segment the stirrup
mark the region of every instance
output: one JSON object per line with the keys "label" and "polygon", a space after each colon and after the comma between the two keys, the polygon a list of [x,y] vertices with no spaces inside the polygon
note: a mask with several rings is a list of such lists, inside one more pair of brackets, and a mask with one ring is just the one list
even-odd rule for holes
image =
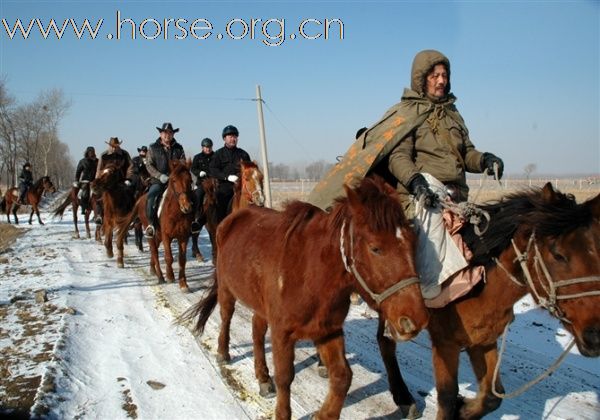
{"label": "stirrup", "polygon": [[145,236],[148,238],[153,238],[154,236],[154,229],[152,225],[148,225],[146,229],[145,230]]}
{"label": "stirrup", "polygon": [[196,234],[201,232],[202,227],[199,222],[195,221],[192,221],[191,226],[191,230],[192,234]]}

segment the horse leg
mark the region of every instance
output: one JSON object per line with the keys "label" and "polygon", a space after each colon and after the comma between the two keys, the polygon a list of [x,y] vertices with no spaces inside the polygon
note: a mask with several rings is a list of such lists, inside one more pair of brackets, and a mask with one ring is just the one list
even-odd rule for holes
{"label": "horse leg", "polygon": [[114,255],[113,250],[112,238],[113,234],[113,229],[110,222],[107,220],[105,220],[103,225],[104,227],[104,237],[105,235],[104,244],[108,258],[113,258]]}
{"label": "horse leg", "polygon": [[119,237],[121,236],[117,236],[117,244],[116,242],[117,250],[117,267],[120,268],[124,268],[124,241]]}
{"label": "horse leg", "polygon": [[265,355],[265,337],[268,325],[266,320],[254,313],[252,320],[252,334],[253,338],[254,360],[255,376],[259,384],[259,392],[262,397],[270,398],[275,396],[275,388],[272,380],[270,377]]}
{"label": "horse leg", "polygon": [[385,321],[380,314],[378,323],[377,340],[381,356],[388,376],[388,380],[390,391],[396,404],[401,411],[403,418],[413,419],[418,418],[422,415],[418,410],[414,399],[404,381],[398,363],[396,355],[396,345],[395,341],[389,338],[384,335],[385,329]]}
{"label": "horse leg", "polygon": [[199,235],[198,233],[194,233],[193,235],[192,233],[192,253],[193,255],[198,261],[203,262],[204,258],[198,246],[198,241]]}
{"label": "horse leg", "polygon": [[86,232],[86,236],[89,240],[91,237],[91,232],[89,224],[90,212],[90,211],[91,210],[87,209],[84,216],[84,220]]}
{"label": "horse leg", "polygon": [[74,231],[73,238],[75,239],[79,239],[80,237],[78,226],[77,209],[78,209],[77,205],[74,203],[72,203],[72,207],[73,219],[74,227],[75,233]]}
{"label": "horse leg", "polygon": [[[464,403],[460,409],[460,417],[465,419],[480,418],[489,413],[495,410],[500,406],[502,399],[495,396],[492,392],[493,373],[496,365],[498,356],[496,343],[486,346],[475,346],[467,349],[473,369],[478,381],[478,391],[475,399],[464,399]],[[500,392],[504,392],[499,376],[498,375],[496,383],[496,390]]]}
{"label": "horse leg", "polygon": [[231,359],[229,351],[230,335],[230,327],[231,321],[235,308],[236,299],[226,287],[225,285],[219,284],[218,289],[218,300],[220,308],[221,326],[218,339],[217,360],[218,364],[227,364]]}
{"label": "horse leg", "polygon": [[432,341],[432,352],[434,373],[436,384],[438,407],[437,420],[448,419],[453,419],[455,416],[455,411],[457,407],[458,391],[458,371],[460,348],[455,344],[451,342],[436,343]]}
{"label": "horse leg", "polygon": [[178,275],[179,286],[182,291],[189,293],[190,291],[187,281],[185,273],[186,262],[187,240],[180,239],[178,240],[179,250],[178,258],[179,268],[179,277]]}
{"label": "horse leg", "polygon": [[[33,216],[35,211],[35,207],[33,205],[32,207],[28,223],[30,225],[32,224]],[[41,219],[40,222],[41,224]]]}
{"label": "horse leg", "polygon": [[140,252],[144,252],[143,245],[143,233],[142,226],[141,222],[137,222],[135,223],[134,224],[134,228],[135,242],[137,247]]}
{"label": "horse leg", "polygon": [[150,264],[150,271],[157,276],[158,282],[160,284],[165,282],[163,274],[161,269],[160,264],[158,253],[158,243],[155,237],[149,240],[149,246],[151,255]]}
{"label": "horse leg", "polygon": [[18,205],[13,204],[12,213],[14,218],[15,224],[17,224],[18,226],[19,223],[17,215]]}
{"label": "horse leg", "polygon": [[172,265],[173,265],[173,259],[174,261],[171,245],[172,238],[167,238],[165,234],[163,237],[164,257],[166,265],[166,270],[167,282],[171,283],[174,282],[175,278]]}
{"label": "horse leg", "polygon": [[275,416],[276,420],[291,419],[290,392],[291,384],[295,376],[294,363],[294,350],[295,342],[284,331],[272,330],[271,336],[272,340],[272,351],[274,366],[277,397]]}
{"label": "horse leg", "polygon": [[35,211],[38,221],[40,225],[44,225],[44,224],[40,216],[39,208],[36,204],[34,207],[33,205],[32,215],[30,216],[30,225],[31,223],[31,218],[32,220],[33,211]]}

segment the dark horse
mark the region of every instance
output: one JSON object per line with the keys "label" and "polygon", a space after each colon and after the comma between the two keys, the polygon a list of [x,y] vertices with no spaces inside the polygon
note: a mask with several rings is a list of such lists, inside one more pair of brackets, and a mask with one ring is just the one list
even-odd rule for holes
{"label": "dark horse", "polygon": [[256,376],[263,396],[271,392],[273,387],[266,364],[264,344],[266,329],[270,326],[277,393],[276,417],[281,420],[291,418],[290,387],[294,377],[294,349],[296,341],[303,339],[313,340],[327,367],[329,376],[329,392],[316,418],[338,418],[351,383],[352,373],[345,356],[342,325],[349,309],[351,291],[359,290],[365,301],[386,319],[389,331],[395,339],[406,340],[413,338],[427,324],[428,312],[423,302],[414,263],[415,235],[405,217],[395,191],[380,179],[367,178],[355,189],[346,188],[347,198],[339,198],[329,214],[312,205],[296,201],[288,204],[283,212],[252,206],[234,212],[225,219],[217,230],[218,257],[213,286],[206,296],[183,315],[182,320],[198,317],[195,331],[201,333],[215,306],[219,302],[222,321],[218,344],[218,356],[221,361],[229,361],[229,328],[237,299],[254,311],[252,322]]}
{"label": "dark horse", "polygon": [[[85,208],[83,215],[87,239],[91,238],[91,232],[89,224],[90,215],[95,206],[96,196],[89,191],[88,192],[88,203],[84,207],[82,201],[79,197],[79,192],[82,189],[90,189],[90,183],[86,182],[80,187],[71,187],[60,206],[53,212],[53,216],[62,219],[64,212],[69,205],[72,205],[73,220],[75,231],[73,235],[74,238],[79,239],[80,237],[80,233],[78,227],[78,210],[80,206]],[[97,239],[99,240],[99,232],[97,229],[96,234]]]}
{"label": "dark horse", "polygon": [[[151,253],[150,270],[158,277],[159,283],[165,282],[158,256],[158,249],[161,243],[163,244],[167,275],[167,280],[172,283],[175,277],[172,266],[173,258],[171,244],[174,238],[178,241],[179,286],[183,291],[190,292],[185,275],[187,245],[191,230],[191,225],[193,218],[191,195],[192,180],[190,172],[191,161],[184,162],[177,160],[170,160],[169,165],[170,169],[168,185],[161,201],[161,211],[158,219],[159,223],[153,238],[148,240]],[[148,227],[148,220],[146,213],[147,194],[143,194],[137,201],[129,216],[120,222],[118,240],[123,241],[127,233],[128,226],[133,223],[136,218],[140,220],[143,228]]]}
{"label": "dark horse", "polygon": [[[439,309],[431,309],[428,329],[432,343],[433,364],[438,400],[438,419],[465,418],[479,418],[498,408],[502,400],[492,392],[494,370],[498,359],[497,340],[514,317],[513,304],[530,292],[536,301],[561,320],[564,327],[572,333],[580,353],[591,358],[600,356],[600,275],[600,195],[584,204],[577,204],[574,198],[553,190],[549,182],[543,189],[513,194],[496,203],[480,206],[492,216],[487,229],[482,236],[476,236],[470,224],[463,235],[474,255],[471,264],[486,266],[487,282],[481,282],[466,296]],[[384,337],[380,328],[378,339],[394,400],[403,410],[414,405],[414,400],[403,380],[396,359],[394,342]],[[459,352],[466,348],[478,383],[478,393],[474,399],[462,399],[458,394],[458,376]],[[497,392],[504,392],[499,376],[494,386]]]}
{"label": "dark horse", "polygon": [[[133,192],[124,183],[125,179],[121,168],[122,164],[111,162],[106,165],[99,175],[92,183],[92,190],[96,194],[101,195],[104,208],[104,218],[102,226],[102,230],[104,237],[104,244],[108,258],[113,258],[113,231],[119,224],[120,220],[127,216],[134,206],[135,200]],[[118,267],[123,267],[123,246],[124,238],[118,236],[116,245],[117,247],[117,263]]]}
{"label": "dark horse", "polygon": [[[27,204],[31,205],[32,208],[28,222],[31,226],[34,212],[37,216],[39,224],[44,224],[41,219],[39,211],[39,204],[43,193],[46,192],[55,193],[56,189],[48,176],[43,176],[30,187],[27,192],[26,195]],[[10,213],[12,212],[16,225],[18,223],[17,211],[21,205],[17,203],[19,192],[18,188],[14,187],[7,190],[2,201],[0,203],[0,209],[6,213],[8,223],[11,223],[10,218]]]}
{"label": "dark horse", "polygon": [[[265,200],[263,190],[263,181],[264,177],[256,162],[240,161],[240,178],[234,185],[234,193],[230,207],[232,211],[247,207],[252,204],[260,207],[264,206]],[[217,226],[228,214],[219,214],[216,199],[216,191],[218,181],[214,178],[209,178],[203,181],[203,186],[205,193],[205,201],[202,205],[203,212],[200,223],[206,226],[211,242],[214,265],[216,258],[216,251],[214,238]],[[198,234],[192,234],[192,251],[194,256],[201,261],[204,259],[198,247]]]}

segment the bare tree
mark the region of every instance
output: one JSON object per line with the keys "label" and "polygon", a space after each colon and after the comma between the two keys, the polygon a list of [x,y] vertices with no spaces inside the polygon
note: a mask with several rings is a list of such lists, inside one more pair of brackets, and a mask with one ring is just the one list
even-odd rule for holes
{"label": "bare tree", "polygon": [[0,80],[0,159],[2,162],[2,167],[6,172],[6,183],[8,187],[16,184],[17,152],[17,138],[14,117],[14,106],[15,102],[14,98],[10,96],[6,88],[4,80]]}
{"label": "bare tree", "polygon": [[524,172],[526,176],[527,180],[529,180],[532,173],[537,169],[536,164],[532,163],[528,163],[524,168]]}
{"label": "bare tree", "polygon": [[309,164],[306,168],[306,174],[309,179],[314,180],[320,180],[333,165],[324,161],[325,160],[320,160]]}

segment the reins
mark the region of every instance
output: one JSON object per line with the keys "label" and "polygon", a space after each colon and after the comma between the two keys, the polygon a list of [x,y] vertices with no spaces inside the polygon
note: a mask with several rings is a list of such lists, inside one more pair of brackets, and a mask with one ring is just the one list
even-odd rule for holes
{"label": "reins", "polygon": [[375,301],[378,306],[386,299],[400,290],[411,285],[419,282],[419,277],[412,277],[399,281],[385,290],[381,293],[374,293],[367,284],[356,268],[354,256],[353,230],[353,226],[350,222],[349,232],[350,240],[350,264],[348,264],[348,259],[346,255],[344,234],[346,222],[344,219],[340,232],[340,249],[341,257],[345,267],[346,271],[354,275],[354,276],[361,286],[370,296]]}

